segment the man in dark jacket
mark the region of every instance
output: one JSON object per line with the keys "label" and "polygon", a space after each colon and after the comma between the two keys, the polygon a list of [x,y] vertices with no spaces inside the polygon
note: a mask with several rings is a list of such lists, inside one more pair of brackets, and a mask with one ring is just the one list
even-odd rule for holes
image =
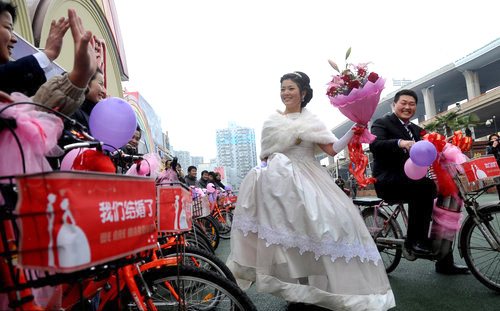
{"label": "man in dark jacket", "polygon": [[[408,248],[418,255],[430,255],[432,251],[428,239],[428,234],[436,189],[434,182],[429,178],[425,177],[419,180],[413,180],[407,177],[404,171],[404,165],[408,158],[410,149],[416,141],[421,140],[422,128],[410,122],[416,111],[418,96],[413,90],[401,90],[395,96],[393,104],[394,113],[375,120],[370,131],[377,137],[369,146],[374,158],[373,168],[373,175],[377,180],[375,187],[378,196],[387,201],[401,201],[408,202],[408,229],[406,242]],[[436,272],[449,274],[466,273],[468,268],[454,264],[452,253],[436,262]]]}
{"label": "man in dark jacket", "polygon": [[19,59],[15,61],[10,61],[10,56],[14,47],[18,40],[13,31],[13,25],[17,16],[16,8],[12,4],[0,1],[0,22],[1,26],[0,35],[0,90],[10,94],[13,92],[21,92],[28,96],[33,96],[42,84],[55,75],[53,62],[60,54],[63,42],[63,38],[66,32],[69,28],[69,20],[63,17],[57,21],[52,21],[44,50],[40,52]]}
{"label": "man in dark jacket", "polygon": [[187,185],[190,186],[196,186],[197,182],[197,168],[194,166],[189,166],[188,169],[188,173],[185,177],[184,179]]}
{"label": "man in dark jacket", "polygon": [[208,171],[204,170],[201,174],[201,178],[198,181],[196,187],[201,188],[207,188],[207,185],[209,181],[209,175]]}

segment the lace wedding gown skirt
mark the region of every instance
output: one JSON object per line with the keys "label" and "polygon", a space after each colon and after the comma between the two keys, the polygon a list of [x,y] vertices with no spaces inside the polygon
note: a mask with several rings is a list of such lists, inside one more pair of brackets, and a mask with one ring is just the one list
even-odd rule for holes
{"label": "lace wedding gown skirt", "polygon": [[335,310],[386,310],[395,306],[395,300],[379,253],[357,209],[320,164],[314,159],[313,144],[304,141],[283,153],[274,153],[269,157],[267,167],[250,171],[241,185],[231,231],[231,251],[227,263],[241,287],[246,290],[255,281],[257,292],[264,292],[279,296],[287,301],[308,303]]}

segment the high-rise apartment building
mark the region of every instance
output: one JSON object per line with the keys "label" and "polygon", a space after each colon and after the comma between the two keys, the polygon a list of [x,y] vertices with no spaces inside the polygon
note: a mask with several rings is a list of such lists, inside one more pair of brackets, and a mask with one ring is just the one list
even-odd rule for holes
{"label": "high-rise apartment building", "polygon": [[188,151],[175,151],[174,153],[175,155],[178,159],[178,163],[180,163],[183,171],[184,172],[186,173],[189,166],[193,164],[191,164],[191,159],[190,152]]}
{"label": "high-rise apartment building", "polygon": [[203,159],[203,157],[199,156],[192,156],[191,159],[191,165],[197,167],[204,162]]}
{"label": "high-rise apartment building", "polygon": [[228,168],[232,168],[235,174],[228,174],[227,178],[229,183],[233,186],[233,190],[238,190],[241,182],[251,168],[255,167],[257,164],[257,160],[255,136],[255,132],[253,128],[249,128],[238,126],[233,122],[229,122],[229,128],[216,130],[217,162],[218,166],[222,166]]}

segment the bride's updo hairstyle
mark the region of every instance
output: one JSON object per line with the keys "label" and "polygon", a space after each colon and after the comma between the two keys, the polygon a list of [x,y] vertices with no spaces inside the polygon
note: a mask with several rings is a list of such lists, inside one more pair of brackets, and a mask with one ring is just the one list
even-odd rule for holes
{"label": "bride's updo hairstyle", "polygon": [[301,104],[301,108],[304,108],[307,104],[312,98],[313,94],[313,90],[310,86],[310,80],[308,76],[304,73],[299,71],[295,71],[292,73],[288,73],[281,77],[280,82],[281,83],[285,80],[291,80],[297,84],[301,93],[306,90],[306,94]]}

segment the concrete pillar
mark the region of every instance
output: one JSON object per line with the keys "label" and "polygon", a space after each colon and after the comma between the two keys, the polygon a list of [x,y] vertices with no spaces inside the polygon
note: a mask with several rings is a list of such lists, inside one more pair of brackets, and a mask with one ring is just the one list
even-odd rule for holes
{"label": "concrete pillar", "polygon": [[463,74],[465,78],[467,91],[468,100],[470,100],[480,95],[481,95],[479,79],[478,72],[468,71],[464,71]]}
{"label": "concrete pillar", "polygon": [[426,120],[436,115],[436,109],[434,97],[434,90],[433,86],[430,87],[422,89],[422,93],[424,98],[425,118]]}

